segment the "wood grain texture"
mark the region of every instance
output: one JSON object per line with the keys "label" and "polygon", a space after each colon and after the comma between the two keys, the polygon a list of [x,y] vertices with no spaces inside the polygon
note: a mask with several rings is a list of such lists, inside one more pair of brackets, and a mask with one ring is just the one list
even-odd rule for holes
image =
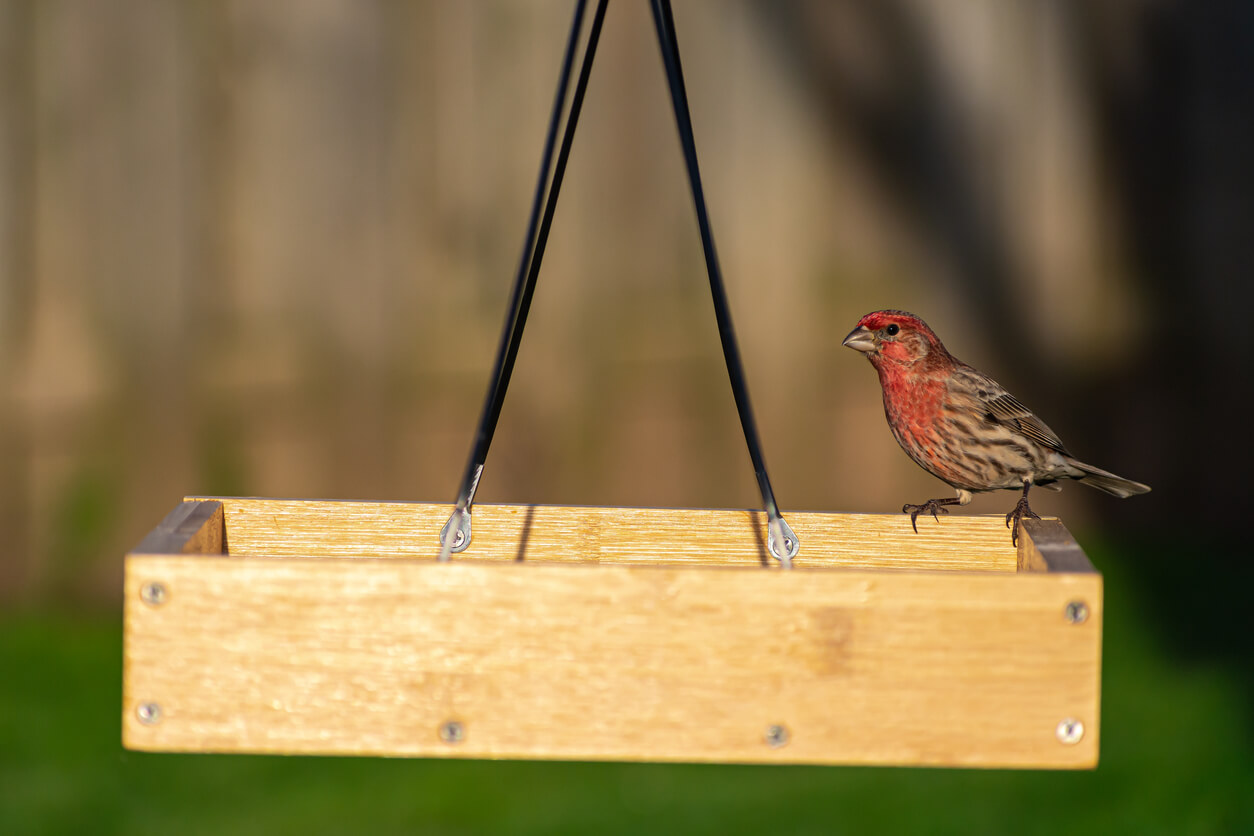
{"label": "wood grain texture", "polygon": [[[915,538],[884,535],[895,519],[864,515],[788,515],[795,529],[803,520],[815,543],[839,533],[844,549],[789,571],[765,570],[735,532],[753,528],[748,512],[644,511],[634,526],[623,527],[641,509],[573,509],[603,527],[581,550],[548,529],[547,512],[567,520],[569,510],[503,506],[498,530],[476,511],[476,535],[507,559],[434,561],[430,550],[417,559],[396,559],[413,538],[407,522],[443,523],[449,506],[222,499],[228,556],[178,554],[198,533],[169,554],[128,554],[125,583],[123,741],[127,748],[156,751],[723,762],[1092,768],[1098,760],[1102,578],[1094,572],[937,570],[934,557],[919,570],[907,571]],[[697,539],[710,551],[705,563],[689,543],[663,553],[630,551],[656,530],[656,517],[683,520],[707,515],[718,524]],[[973,518],[986,540],[978,566],[1002,566],[1009,541],[999,519]],[[840,568],[852,542],[893,569]],[[1085,724],[1078,744],[1059,743],[1054,730],[1067,717]],[[237,549],[295,550],[285,532],[307,547],[305,555],[240,554]],[[456,744],[442,741],[439,728],[450,720],[461,724],[465,737]],[[167,593],[160,604],[143,601],[140,589],[156,580]],[[162,707],[159,722],[141,723],[137,707],[153,701]],[[1089,610],[1083,623],[1066,620],[1067,604],[1080,599]],[[769,746],[766,731],[775,724],[788,729],[786,745]],[[520,550],[521,521],[530,511],[532,534]]]}
{"label": "wood grain texture", "polygon": [[[758,511],[515,505],[475,505],[472,545],[454,560],[485,559],[680,565],[774,566],[764,543],[765,515]],[[437,555],[439,532],[453,508],[447,504],[217,498],[223,503],[231,555],[245,555],[430,558]],[[952,516],[919,522],[919,534],[913,533],[907,515],[787,513],[787,519],[802,543],[796,566],[1016,572],[1019,558],[1001,516]]]}

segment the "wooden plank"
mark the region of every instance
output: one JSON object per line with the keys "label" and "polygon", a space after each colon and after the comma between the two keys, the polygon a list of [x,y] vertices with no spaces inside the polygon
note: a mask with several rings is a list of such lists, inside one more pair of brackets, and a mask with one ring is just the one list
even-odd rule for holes
{"label": "wooden plank", "polygon": [[[764,546],[765,517],[761,512],[741,510],[668,509],[525,505],[478,505],[474,507],[472,545],[455,560],[490,559],[676,565],[774,566]],[[440,504],[221,498],[232,555],[432,558],[438,553],[438,535],[453,506]],[[906,515],[799,513],[786,514],[802,544],[796,566],[1016,572],[1019,560],[1001,516],[952,516],[920,522],[916,535]]]}
{"label": "wooden plank", "polygon": [[185,501],[169,513],[155,529],[134,549],[134,553],[145,554],[177,554],[181,553],[222,554],[226,552],[223,504],[218,501]]}
{"label": "wooden plank", "polygon": [[1063,524],[1054,517],[1037,520],[1029,519],[1023,522],[1024,539],[1019,552],[1019,571],[1094,573],[1095,569],[1083,551]]}
{"label": "wooden plank", "polygon": [[[750,559],[744,568],[403,560],[130,555],[126,565],[123,736],[127,748],[172,751],[361,754],[453,757],[938,765],[1085,768],[1097,763],[1101,577],[1094,574],[825,570],[763,571]],[[1055,729],[1068,717],[1084,723],[1084,734],[1070,746],[1059,741]],[[141,599],[141,585],[158,580],[169,593],[158,605]],[[1076,624],[1063,617],[1069,601],[1086,600],[1090,617]],[[461,724],[461,739],[446,743],[439,731],[451,721]],[[767,743],[772,725],[787,729],[784,746]]]}

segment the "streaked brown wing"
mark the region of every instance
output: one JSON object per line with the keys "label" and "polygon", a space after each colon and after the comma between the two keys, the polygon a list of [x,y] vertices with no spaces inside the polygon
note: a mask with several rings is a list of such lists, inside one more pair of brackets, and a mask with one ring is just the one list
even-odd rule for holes
{"label": "streaked brown wing", "polygon": [[1026,437],[1066,455],[1070,455],[1057,435],[1036,416],[1013,396],[998,386],[989,386],[979,392],[990,416],[1000,423],[1011,428]]}

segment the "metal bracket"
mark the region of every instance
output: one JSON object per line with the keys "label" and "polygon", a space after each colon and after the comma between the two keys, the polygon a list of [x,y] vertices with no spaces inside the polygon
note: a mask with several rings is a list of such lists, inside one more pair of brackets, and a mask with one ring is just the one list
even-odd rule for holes
{"label": "metal bracket", "polygon": [[768,523],[768,549],[771,553],[780,563],[782,568],[792,568],[792,558],[799,553],[799,541],[792,529],[782,517],[776,517]]}
{"label": "metal bracket", "polygon": [[479,464],[473,471],[469,489],[464,502],[459,502],[449,519],[442,528],[440,534],[441,550],[439,556],[439,562],[447,562],[452,554],[464,551],[469,547],[472,537],[472,529],[471,510],[473,506],[474,498],[483,470],[483,465]]}
{"label": "metal bracket", "polygon": [[442,563],[448,561],[453,553],[460,553],[470,546],[472,531],[471,512],[469,508],[460,508],[455,510],[443,527],[440,534],[441,550],[439,559]]}

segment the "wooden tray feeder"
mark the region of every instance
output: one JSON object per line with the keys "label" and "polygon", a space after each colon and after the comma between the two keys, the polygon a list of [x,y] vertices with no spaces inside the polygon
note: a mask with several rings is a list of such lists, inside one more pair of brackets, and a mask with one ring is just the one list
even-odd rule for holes
{"label": "wooden tray feeder", "polygon": [[[155,751],[777,763],[1089,768],[1098,758],[1102,580],[1058,520],[1028,521],[1016,550],[1000,517],[947,517],[912,530],[906,516],[789,513],[790,533],[774,499],[755,428],[701,187],[670,2],[651,3],[697,215],[718,327],[735,400],[767,512],[476,504],[472,538],[468,518],[521,336],[607,3],[599,0],[556,163],[551,159],[585,5],[577,3],[523,252],[484,409],[456,505],[195,498],[184,501],[125,560],[123,740],[128,748]],[[449,562],[436,559],[446,521],[450,551],[470,546]],[[779,568],[801,541],[805,544],[790,572]]]}
{"label": "wooden tray feeder", "polygon": [[913,532],[905,515],[789,514],[804,547],[792,571],[781,571],[765,549],[761,512],[507,505],[476,505],[473,546],[450,563],[436,561],[439,531],[452,509],[448,504],[192,498],[179,505],[125,560],[123,743],[130,749],[157,751],[716,762],[1090,768],[1098,761],[1102,579],[1058,520],[1029,521],[1015,550],[1001,518],[951,516]]}

